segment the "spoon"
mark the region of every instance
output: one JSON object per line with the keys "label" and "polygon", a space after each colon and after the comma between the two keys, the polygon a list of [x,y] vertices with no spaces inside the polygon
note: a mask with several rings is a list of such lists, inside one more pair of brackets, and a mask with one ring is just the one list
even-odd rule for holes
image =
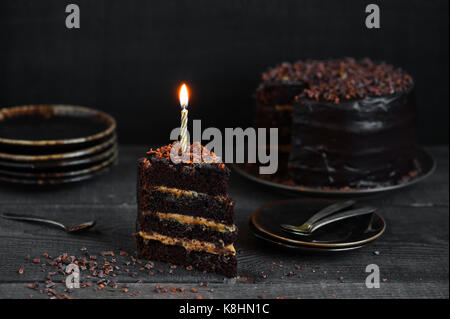
{"label": "spoon", "polygon": [[89,221],[78,225],[72,226],[65,225],[57,221],[46,219],[41,217],[24,215],[8,214],[3,213],[2,216],[3,218],[13,220],[26,221],[38,223],[42,223],[52,225],[64,230],[69,233],[73,233],[89,229],[95,225],[95,221]]}

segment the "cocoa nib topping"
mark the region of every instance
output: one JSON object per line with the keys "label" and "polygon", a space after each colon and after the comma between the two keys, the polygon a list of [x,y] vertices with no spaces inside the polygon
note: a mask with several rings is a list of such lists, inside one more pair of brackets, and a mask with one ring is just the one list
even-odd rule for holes
{"label": "cocoa nib topping", "polygon": [[319,100],[329,101],[337,104],[342,100],[350,100],[387,95],[404,91],[410,87],[413,83],[412,77],[401,69],[392,66],[384,63],[376,64],[369,59],[365,59],[358,61],[351,58],[346,58],[338,60],[314,60],[298,61],[293,64],[289,63],[284,63],[263,73],[262,78],[264,82],[281,83],[301,83],[307,86],[298,97]]}
{"label": "cocoa nib topping", "polygon": [[[224,168],[225,166],[221,161],[220,157],[216,156],[214,152],[210,151],[205,147],[198,142],[193,142],[195,143],[189,145],[186,153],[181,154],[181,149],[178,143],[178,155],[181,162],[190,164],[195,163],[199,163],[218,164],[219,168]],[[177,142],[155,149],[151,149],[146,153],[147,155],[166,159],[171,161],[171,152],[173,147],[175,146]]]}

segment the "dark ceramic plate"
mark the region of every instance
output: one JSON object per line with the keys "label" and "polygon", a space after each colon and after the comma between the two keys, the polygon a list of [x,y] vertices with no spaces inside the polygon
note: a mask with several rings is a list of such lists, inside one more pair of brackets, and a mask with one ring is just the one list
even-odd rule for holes
{"label": "dark ceramic plate", "polygon": [[266,235],[258,230],[253,224],[251,219],[249,223],[249,228],[255,237],[269,244],[278,248],[281,248],[289,250],[296,250],[301,252],[314,253],[338,253],[361,248],[365,245],[347,247],[339,248],[332,248],[330,247],[326,248],[312,247],[292,244],[279,241]]}
{"label": "dark ceramic plate", "polygon": [[4,170],[0,169],[0,175],[18,178],[31,179],[45,179],[64,178],[90,174],[97,171],[102,169],[110,165],[117,160],[117,151],[113,152],[111,156],[105,160],[99,163],[92,165],[81,167],[76,167],[76,169],[70,170],[66,170],[47,172],[28,172],[8,170]]}
{"label": "dark ceramic plate", "polygon": [[116,128],[116,121],[109,115],[97,110],[78,106],[60,105],[29,105],[0,109],[0,153],[8,153],[28,155],[37,155],[68,152],[100,144],[109,138],[114,132]]}
{"label": "dark ceramic plate", "polygon": [[396,190],[413,185],[423,180],[429,176],[435,171],[436,165],[432,156],[425,149],[418,148],[417,163],[421,171],[415,176],[408,179],[404,182],[393,185],[387,185],[374,188],[362,188],[354,189],[350,188],[344,189],[322,188],[303,186],[292,185],[268,180],[262,178],[258,175],[248,171],[243,166],[234,164],[232,167],[238,173],[246,178],[258,183],[281,190],[300,193],[315,195],[337,196],[341,197],[350,196],[365,195]]}
{"label": "dark ceramic plate", "polygon": [[106,149],[94,154],[72,159],[64,160],[45,161],[29,162],[20,162],[0,160],[0,170],[5,169],[13,171],[15,170],[32,172],[37,171],[51,171],[65,169],[71,169],[75,166],[82,166],[89,165],[103,161],[110,157],[118,149],[117,144],[113,144],[112,146]]}
{"label": "dark ceramic plate", "polygon": [[334,249],[356,247],[361,247],[377,239],[384,233],[386,227],[384,219],[376,213],[347,219],[324,226],[308,236],[296,235],[281,228],[280,224],[300,225],[310,217],[323,208],[333,203],[333,201],[317,199],[296,199],[276,202],[265,205],[258,209],[252,217],[251,222],[258,232],[276,242],[292,246],[302,246],[325,249]]}
{"label": "dark ceramic plate", "polygon": [[103,150],[107,149],[116,143],[116,137],[114,133],[109,139],[97,145],[91,146],[85,149],[80,149],[69,152],[64,153],[60,153],[41,155],[22,155],[6,153],[0,153],[0,160],[12,161],[24,163],[23,162],[31,163],[36,162],[42,162],[55,161],[67,159],[72,159],[87,156],[85,155],[95,154]]}
{"label": "dark ceramic plate", "polygon": [[87,180],[103,174],[108,172],[113,166],[117,164],[117,156],[106,166],[101,168],[97,168],[97,170],[91,170],[89,173],[80,175],[66,177],[60,178],[23,178],[0,175],[0,181],[10,183],[28,185],[37,185],[41,186],[48,185],[57,185],[62,184],[73,183]]}

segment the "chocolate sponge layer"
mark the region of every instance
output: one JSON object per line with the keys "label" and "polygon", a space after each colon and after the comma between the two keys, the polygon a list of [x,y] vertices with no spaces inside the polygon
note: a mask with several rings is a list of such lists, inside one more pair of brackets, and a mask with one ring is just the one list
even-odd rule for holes
{"label": "chocolate sponge layer", "polygon": [[144,239],[135,233],[135,240],[139,253],[142,258],[166,262],[183,266],[191,266],[198,270],[221,274],[231,278],[237,276],[237,259],[235,255],[219,255],[198,251],[187,251],[183,246],[165,245],[158,241]]}
{"label": "chocolate sponge layer", "polygon": [[219,167],[217,164],[199,163],[200,164],[193,163],[188,165],[180,164],[174,164],[165,158],[153,157],[141,158],[138,163],[138,169],[139,185],[147,188],[153,185],[164,186],[187,190],[192,190],[201,193],[205,193],[211,195],[226,195],[228,186],[228,181],[230,173],[229,169],[224,166]]}
{"label": "chocolate sponge layer", "polygon": [[234,224],[235,215],[234,212],[234,205],[231,199],[227,196],[223,196],[217,197],[198,193],[191,196],[178,196],[172,193],[159,190],[151,186],[139,188],[137,194],[138,207],[139,211],[144,211],[179,214],[206,218],[228,225]]}

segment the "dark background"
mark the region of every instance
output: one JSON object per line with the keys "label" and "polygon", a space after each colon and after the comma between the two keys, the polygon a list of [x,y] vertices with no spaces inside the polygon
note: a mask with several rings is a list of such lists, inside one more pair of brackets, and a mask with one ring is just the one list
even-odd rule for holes
{"label": "dark background", "polygon": [[[448,0],[436,1],[352,1],[318,0],[273,1],[263,0],[180,0],[176,1],[60,0],[1,0],[0,8],[0,106],[46,103],[63,103],[89,106],[104,110],[117,117],[121,143],[162,144],[168,142],[171,129],[179,125],[179,108],[177,100],[177,87],[184,80],[192,87],[190,119],[202,119],[203,127],[212,126],[221,128],[251,125],[253,107],[252,94],[258,84],[261,72],[268,66],[287,60],[352,56],[358,58],[367,56],[375,60],[383,60],[406,69],[415,78],[419,111],[420,142],[428,144],[448,143],[449,71],[449,43]],[[377,3],[381,9],[381,29],[365,29],[365,6],[370,3]],[[81,11],[81,29],[66,29],[65,24],[65,7],[70,3],[79,4]]]}

